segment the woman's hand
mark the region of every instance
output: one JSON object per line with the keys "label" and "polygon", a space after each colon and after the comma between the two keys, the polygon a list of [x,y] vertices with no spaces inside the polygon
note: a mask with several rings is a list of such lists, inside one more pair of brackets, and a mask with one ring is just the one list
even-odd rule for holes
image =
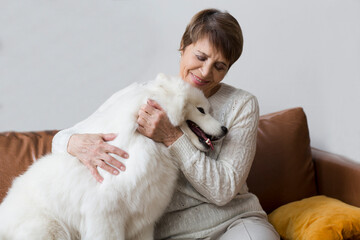
{"label": "woman's hand", "polygon": [[141,107],[138,113],[138,117],[137,122],[139,126],[137,130],[143,135],[152,139],[156,142],[164,143],[163,144],[168,147],[178,139],[183,133],[178,127],[174,127],[169,120],[165,111],[161,107],[158,103],[152,100],[148,100],[146,104]]}
{"label": "woman's hand", "polygon": [[114,158],[109,153],[115,154],[125,159],[129,157],[126,152],[114,146],[105,142],[113,140],[116,138],[116,134],[75,134],[70,137],[68,145],[67,150],[70,154],[78,158],[83,164],[89,168],[92,174],[98,182],[102,182],[104,180],[97,170],[97,166],[112,174],[116,175],[119,173],[118,170],[105,163],[109,163],[122,171],[125,171],[125,165]]}

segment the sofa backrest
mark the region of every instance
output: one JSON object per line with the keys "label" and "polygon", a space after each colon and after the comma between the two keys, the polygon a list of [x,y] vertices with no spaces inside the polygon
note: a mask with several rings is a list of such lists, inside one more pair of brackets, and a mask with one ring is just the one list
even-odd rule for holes
{"label": "sofa backrest", "polygon": [[[283,204],[317,194],[314,173],[314,167],[311,156],[309,133],[305,114],[301,108],[296,108],[261,116],[259,123],[257,143],[257,151],[251,171],[248,178],[248,182],[249,190],[257,195],[265,211],[270,212]],[[43,131],[41,132],[12,132],[0,133],[0,203],[5,196],[7,191],[15,177],[23,173],[35,160],[51,151],[51,142],[53,137],[57,131]]]}
{"label": "sofa backrest", "polygon": [[53,137],[57,131],[43,131],[41,132],[8,132],[0,133],[0,203],[5,196],[11,184],[15,177],[23,173],[35,160],[51,151],[51,142]]}
{"label": "sofa backrest", "polygon": [[269,213],[278,207],[284,204],[307,197],[309,197],[317,194],[314,165],[312,160],[309,133],[306,116],[302,108],[294,108],[261,116],[259,122],[257,141],[257,149],[254,161],[247,181],[250,193],[251,192],[258,196],[261,204],[266,212]]}

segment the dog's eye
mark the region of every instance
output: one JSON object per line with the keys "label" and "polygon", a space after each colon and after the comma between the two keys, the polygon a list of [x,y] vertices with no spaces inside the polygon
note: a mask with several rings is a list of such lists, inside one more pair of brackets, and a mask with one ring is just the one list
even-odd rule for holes
{"label": "dog's eye", "polygon": [[205,114],[205,112],[203,108],[199,107],[196,108],[200,111],[198,112],[202,112],[200,113]]}

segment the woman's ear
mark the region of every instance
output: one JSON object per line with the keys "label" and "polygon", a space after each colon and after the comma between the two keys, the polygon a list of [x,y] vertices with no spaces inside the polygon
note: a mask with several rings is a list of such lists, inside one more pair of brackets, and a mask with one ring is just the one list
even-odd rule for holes
{"label": "woman's ear", "polygon": [[184,46],[183,42],[181,42],[179,50],[180,54],[180,56],[182,56],[184,51]]}

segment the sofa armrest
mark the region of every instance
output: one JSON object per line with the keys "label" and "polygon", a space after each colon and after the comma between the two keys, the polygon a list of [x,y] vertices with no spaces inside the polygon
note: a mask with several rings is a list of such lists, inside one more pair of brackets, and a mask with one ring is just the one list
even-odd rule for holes
{"label": "sofa armrest", "polygon": [[323,151],[318,149],[312,148],[312,154],[315,167],[318,192],[321,195],[325,195],[331,197],[336,198],[354,206],[360,207],[360,164],[352,161],[342,156]]}

